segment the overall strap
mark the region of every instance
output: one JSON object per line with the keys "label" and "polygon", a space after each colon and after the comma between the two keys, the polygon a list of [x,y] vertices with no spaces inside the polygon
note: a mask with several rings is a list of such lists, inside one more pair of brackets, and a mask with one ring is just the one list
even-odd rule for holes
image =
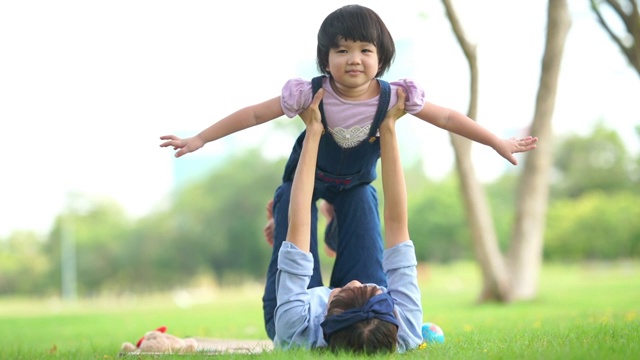
{"label": "overall strap", "polygon": [[[380,125],[386,115],[390,103],[391,89],[390,84],[382,79],[378,79],[380,86],[380,92],[378,106],[368,135],[370,144],[376,140],[376,135]],[[313,97],[322,86],[323,78],[326,76],[318,76],[312,79],[312,95]],[[319,109],[324,129],[328,129],[323,108],[323,102],[321,101],[319,105]]]}
{"label": "overall strap", "polygon": [[386,115],[390,102],[391,89],[389,83],[381,79],[377,79],[380,85],[380,92],[378,106],[375,116],[368,135],[369,137],[369,142],[371,143],[375,142],[377,133],[380,125]]}
{"label": "overall strap", "polygon": [[[321,74],[321,76],[314,77],[312,80],[312,98],[314,97],[318,90],[322,88],[323,80],[325,76]],[[326,132],[328,130],[328,126],[326,122],[323,106],[323,102],[322,100],[319,104],[319,109],[321,116],[321,120],[323,125],[323,129],[324,128]]]}

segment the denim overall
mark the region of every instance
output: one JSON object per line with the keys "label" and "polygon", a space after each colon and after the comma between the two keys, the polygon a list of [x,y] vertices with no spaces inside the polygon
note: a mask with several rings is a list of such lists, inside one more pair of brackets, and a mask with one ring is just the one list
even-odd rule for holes
{"label": "denim overall", "polygon": [[[338,236],[337,244],[333,244],[336,254],[329,287],[342,287],[354,279],[364,283],[373,283],[386,287],[387,279],[382,267],[383,245],[378,207],[377,193],[371,183],[376,177],[376,167],[380,154],[380,142],[376,134],[389,106],[390,98],[390,87],[388,83],[378,79],[381,89],[378,107],[367,138],[355,147],[343,148],[336,142],[328,130],[322,102],[319,107],[325,131],[320,141],[312,206],[311,233],[310,251],[314,259],[314,269],[308,288],[323,286],[318,252],[317,235],[317,210],[316,201],[321,198],[333,205],[335,210],[334,220],[337,226]],[[281,245],[285,241],[288,228],[288,211],[293,178],[302,148],[305,131],[298,138],[286,165],[282,183],[275,192],[273,207],[275,226],[273,251],[267,273],[263,304],[266,331],[270,338],[274,340],[275,332],[274,313],[276,306],[276,290],[275,281],[277,270],[278,255]],[[312,79],[313,95],[321,88],[323,76]]]}

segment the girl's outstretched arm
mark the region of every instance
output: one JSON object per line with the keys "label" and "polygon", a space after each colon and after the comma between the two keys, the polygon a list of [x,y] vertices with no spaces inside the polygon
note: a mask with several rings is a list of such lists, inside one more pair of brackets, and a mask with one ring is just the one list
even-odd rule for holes
{"label": "girl's outstretched arm", "polygon": [[199,133],[195,136],[183,139],[174,135],[164,135],[159,138],[166,141],[160,144],[160,147],[172,147],[176,150],[175,157],[179,157],[188,153],[198,150],[207,143],[221,138],[241,130],[270,121],[284,115],[280,101],[280,96],[258,104],[246,107],[235,112],[220,120]]}
{"label": "girl's outstretched arm", "polygon": [[400,117],[404,115],[405,94],[403,88],[398,88],[398,102],[393,108],[389,110],[385,118],[380,127],[381,157],[381,168],[384,199],[385,242],[387,248],[391,248],[398,244],[409,240],[407,200],[407,193],[404,174],[401,162],[396,134],[395,123]]}
{"label": "girl's outstretched arm", "polygon": [[325,92],[321,89],[316,94],[310,106],[300,114],[306,126],[306,134],[303,143],[299,161],[296,170],[292,186],[289,208],[289,223],[286,240],[292,243],[301,250],[305,252],[310,252],[311,212],[311,206],[314,188],[316,167],[319,146],[319,142],[323,132],[323,126],[321,120],[321,116],[318,106]]}
{"label": "girl's outstretched arm", "polygon": [[525,152],[536,148],[537,137],[530,136],[520,139],[511,138],[509,139],[502,139],[480,125],[475,121],[460,112],[430,103],[425,103],[422,109],[415,116],[434,125],[474,141],[491,147],[503,157],[514,165],[518,165],[513,153]]}

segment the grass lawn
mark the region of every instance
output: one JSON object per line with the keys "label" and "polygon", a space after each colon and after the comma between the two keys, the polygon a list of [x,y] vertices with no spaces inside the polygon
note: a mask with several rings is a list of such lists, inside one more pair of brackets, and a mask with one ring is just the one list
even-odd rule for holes
{"label": "grass lawn", "polygon": [[[438,324],[445,332],[445,343],[395,357],[412,359],[640,359],[640,262],[621,263],[578,265],[546,265],[541,275],[539,297],[536,301],[506,305],[476,305],[474,301],[479,291],[479,274],[474,264],[457,264],[449,266],[421,266],[421,280],[425,320]],[[64,303],[57,299],[0,299],[0,359],[104,359],[117,358],[121,344],[126,341],[134,343],[147,331],[165,324],[171,333],[177,336],[240,339],[267,339],[262,324],[261,285],[246,285],[241,288],[221,290],[210,288],[149,296],[102,297],[94,299],[82,299],[72,304]],[[257,355],[224,355],[217,358],[261,358],[276,359],[339,358],[330,354],[299,351],[284,353],[278,351]],[[175,355],[162,358],[196,359],[206,357],[202,355],[181,356]]]}

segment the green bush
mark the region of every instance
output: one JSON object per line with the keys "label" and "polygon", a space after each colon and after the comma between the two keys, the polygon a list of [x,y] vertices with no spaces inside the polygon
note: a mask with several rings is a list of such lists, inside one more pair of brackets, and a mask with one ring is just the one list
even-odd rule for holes
{"label": "green bush", "polygon": [[640,206],[640,196],[627,192],[608,194],[601,192],[591,192],[572,200],[565,199],[554,202],[549,208],[545,241],[545,259],[573,259],[578,260],[627,258],[640,256]]}

